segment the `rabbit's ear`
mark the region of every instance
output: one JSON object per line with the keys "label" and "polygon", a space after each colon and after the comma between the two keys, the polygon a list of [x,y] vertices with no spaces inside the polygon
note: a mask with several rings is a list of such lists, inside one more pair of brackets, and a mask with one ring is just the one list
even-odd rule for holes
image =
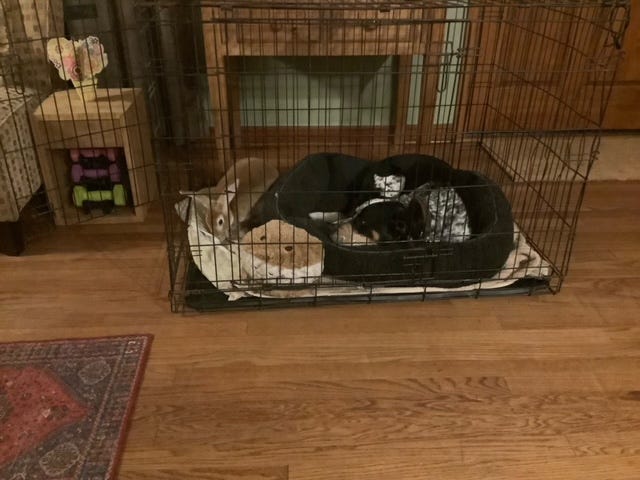
{"label": "rabbit's ear", "polygon": [[227,193],[226,198],[227,196],[227,202],[230,203],[236,195],[239,183],[239,179],[237,179],[232,183],[230,183],[227,187]]}
{"label": "rabbit's ear", "polygon": [[231,200],[224,194],[220,194],[216,200],[214,207],[214,210],[218,212],[222,213],[226,215],[228,212],[228,202]]}
{"label": "rabbit's ear", "polygon": [[228,192],[237,193],[237,191],[239,184],[239,179],[235,179],[234,182],[230,183],[227,187],[227,190]]}

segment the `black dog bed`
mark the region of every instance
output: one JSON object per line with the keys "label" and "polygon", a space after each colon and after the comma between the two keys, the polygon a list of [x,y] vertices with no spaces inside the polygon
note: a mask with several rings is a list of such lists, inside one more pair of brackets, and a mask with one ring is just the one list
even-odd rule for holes
{"label": "black dog bed", "polygon": [[[479,173],[454,169],[442,160],[426,155],[401,155],[390,157],[380,162],[372,162],[340,154],[321,153],[308,156],[292,170],[280,178],[263,197],[252,223],[261,224],[272,219],[280,219],[302,228],[322,240],[325,248],[324,275],[368,285],[413,285],[447,287],[461,286],[490,278],[500,271],[513,247],[514,227],[510,205],[499,186]],[[378,194],[367,188],[374,173],[378,175],[402,175],[406,177],[405,190],[410,191],[428,182],[436,186],[453,187],[465,204],[472,234],[469,239],[462,242],[446,242],[430,243],[423,240],[372,245],[353,246],[336,244],[331,238],[328,225],[311,219],[308,215],[313,212],[341,212],[347,214],[359,203]]]}

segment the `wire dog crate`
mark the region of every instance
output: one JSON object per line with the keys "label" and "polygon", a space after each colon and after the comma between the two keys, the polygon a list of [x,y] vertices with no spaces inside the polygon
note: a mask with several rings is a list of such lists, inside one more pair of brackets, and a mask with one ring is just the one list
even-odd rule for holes
{"label": "wire dog crate", "polygon": [[[196,131],[185,132],[185,145],[165,150],[159,162],[162,200],[165,207],[174,310],[189,306],[201,310],[344,302],[359,302],[558,291],[566,274],[585,184],[598,151],[599,131],[614,75],[628,15],[627,2],[454,1],[366,2],[341,0],[329,2],[197,2],[186,7],[164,2],[147,21],[174,34],[173,43],[191,42],[190,73],[166,71],[181,92],[176,99],[181,111],[201,113]],[[458,198],[466,207],[467,230],[447,230],[436,217],[448,218]],[[427,221],[407,204],[427,185]],[[209,98],[196,98],[186,84],[205,80]],[[244,209],[220,216],[237,195],[244,193]],[[227,222],[221,235],[212,236],[216,221]],[[170,68],[166,58],[158,57],[151,64]],[[418,234],[408,233],[417,217]],[[371,182],[371,177],[383,179],[384,187]],[[159,139],[175,145],[175,136]]]}
{"label": "wire dog crate", "polygon": [[[122,148],[128,202],[115,216],[141,217],[158,192],[165,220],[173,309],[211,310],[328,303],[558,292],[566,275],[585,185],[598,152],[601,126],[629,18],[629,1],[512,0],[313,1],[173,0],[120,0],[97,5],[89,21],[86,9],[65,0],[64,29],[54,16],[37,38],[9,39],[8,45],[41,45],[56,37],[98,35],[109,52],[109,65],[93,89],[105,108],[77,99],[69,84],[56,79],[35,89],[40,105],[33,115],[35,144],[56,224],[114,218],[112,214],[79,211],[70,196],[69,170],[74,167],[66,149]],[[41,0],[54,13],[64,0]]]}

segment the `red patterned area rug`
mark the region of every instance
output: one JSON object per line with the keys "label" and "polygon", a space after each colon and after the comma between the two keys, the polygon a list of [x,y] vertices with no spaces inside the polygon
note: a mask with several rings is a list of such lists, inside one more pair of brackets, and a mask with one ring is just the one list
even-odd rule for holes
{"label": "red patterned area rug", "polygon": [[152,338],[149,334],[91,339],[9,343],[0,344],[0,480],[106,480],[116,478],[116,471],[126,436],[129,420],[141,382]]}

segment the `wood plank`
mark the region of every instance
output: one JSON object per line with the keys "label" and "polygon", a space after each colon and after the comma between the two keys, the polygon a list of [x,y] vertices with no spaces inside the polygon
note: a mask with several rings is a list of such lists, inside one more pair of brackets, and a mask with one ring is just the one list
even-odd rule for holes
{"label": "wood plank", "polygon": [[215,468],[199,466],[186,465],[177,469],[172,467],[164,468],[155,468],[150,471],[145,471],[127,472],[119,476],[119,480],[173,480],[177,478],[188,480],[287,480],[289,479],[287,466],[278,467],[254,468]]}
{"label": "wood plank", "polygon": [[[640,116],[638,113],[640,106],[640,74],[637,81],[632,83],[617,83],[613,86],[603,126],[603,128],[611,130],[635,130],[640,129]],[[640,65],[639,55],[634,58]]]}
{"label": "wood plank", "polygon": [[541,479],[556,480],[599,480],[610,478],[613,471],[616,479],[634,480],[640,468],[640,461],[634,456],[589,457],[567,458],[550,461],[542,458],[537,461],[525,460],[511,462],[498,460],[483,461],[470,465],[432,465],[429,461],[429,457],[425,455],[422,462],[398,465],[389,463],[388,458],[379,462],[345,465],[337,458],[330,462],[290,465],[290,476],[297,479],[302,477],[306,480],[320,480],[326,478],[326,472],[330,471],[337,478],[345,478],[356,480],[375,478],[393,478],[397,480],[414,480],[426,478],[436,478],[440,480],[457,480],[467,478],[480,478],[484,480],[537,480]]}

